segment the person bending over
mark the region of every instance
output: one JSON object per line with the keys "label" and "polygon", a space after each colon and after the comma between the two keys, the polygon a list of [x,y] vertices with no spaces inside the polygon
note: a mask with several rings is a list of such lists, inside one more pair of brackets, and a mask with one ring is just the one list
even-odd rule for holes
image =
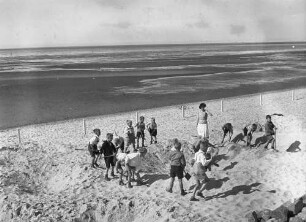
{"label": "person bending over", "polygon": [[231,140],[231,138],[233,134],[233,127],[231,123],[227,123],[223,125],[222,128],[223,134],[223,138],[221,143],[222,145],[227,134],[229,135],[229,143]]}
{"label": "person bending over", "polygon": [[135,153],[128,153],[125,159],[125,167],[128,173],[128,181],[127,186],[128,188],[132,188],[131,183],[131,179],[133,171],[134,172],[137,178],[137,185],[142,185],[142,181],[140,180],[140,176],[139,172],[141,167],[142,162],[141,158],[145,157],[147,150],[146,148],[141,148]]}
{"label": "person bending over", "polygon": [[252,140],[253,134],[257,129],[257,124],[253,123],[254,124],[249,124],[244,127],[243,129],[243,133],[244,137],[243,140],[246,136],[247,138],[246,142],[247,146],[251,146],[251,142]]}
{"label": "person bending over", "polygon": [[124,185],[122,178],[125,171],[124,169],[123,171],[122,164],[123,166],[125,165],[125,161],[127,154],[123,152],[118,152],[116,156],[116,161],[117,159],[116,163],[115,170],[118,174],[119,172],[119,185]]}

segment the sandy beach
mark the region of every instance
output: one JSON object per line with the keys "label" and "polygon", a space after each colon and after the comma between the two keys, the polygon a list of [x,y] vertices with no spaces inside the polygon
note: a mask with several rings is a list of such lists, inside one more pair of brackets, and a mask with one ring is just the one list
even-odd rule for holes
{"label": "sandy beach", "polygon": [[[196,103],[185,104],[185,115],[183,119],[181,105],[138,111],[138,116],[143,115],[147,124],[154,116],[158,125],[157,145],[149,145],[149,134],[146,133],[148,153],[145,159],[143,177],[146,182],[145,186],[135,186],[131,189],[119,186],[117,177],[105,182],[104,176],[105,168],[94,169],[90,168],[90,158],[87,148],[88,141],[92,135],[91,131],[95,128],[101,128],[101,139],[105,139],[106,133],[117,131],[121,136],[127,119],[131,119],[135,125],[135,112],[117,114],[86,118],[87,135],[84,135],[82,119],[21,127],[21,136],[22,146],[18,145],[17,129],[0,130],[0,168],[1,172],[0,197],[0,221],[160,221],[245,221],[245,215],[253,210],[274,209],[285,202],[306,194],[306,118],[304,112],[306,108],[306,89],[295,90],[294,102],[290,91],[269,93],[263,94],[261,106],[258,94],[225,99],[223,103],[223,113],[220,108],[221,100],[207,101],[200,101]],[[205,102],[213,116],[209,118],[210,142],[219,144],[222,138],[221,128],[224,123],[231,122],[234,128],[233,138],[242,132],[243,126],[248,123],[258,122],[264,124],[266,115],[276,113],[284,116],[273,116],[272,120],[277,127],[277,152],[266,150],[262,147],[248,149],[243,142],[236,144],[226,142],[225,147],[220,147],[219,158],[219,167],[213,167],[207,176],[212,180],[204,193],[205,198],[197,202],[189,202],[195,180],[183,180],[184,187],[188,193],[184,198],[180,196],[177,180],[174,185],[174,192],[171,194],[164,191],[169,184],[169,161],[166,157],[169,150],[169,139],[178,138],[183,144],[183,150],[189,164],[193,156],[190,149],[190,143],[196,134],[196,115],[200,102]],[[262,136],[264,132],[256,132],[253,141]],[[105,166],[101,158],[100,165]],[[186,169],[190,172],[190,163]]]}

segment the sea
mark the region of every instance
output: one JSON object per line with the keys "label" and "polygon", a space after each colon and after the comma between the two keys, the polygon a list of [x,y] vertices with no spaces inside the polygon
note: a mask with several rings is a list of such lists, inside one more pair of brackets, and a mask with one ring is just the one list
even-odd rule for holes
{"label": "sea", "polygon": [[4,129],[27,125],[100,115],[117,113],[194,102],[204,102],[208,100],[268,91],[301,87],[306,86],[306,42],[289,42],[285,43],[222,44],[164,45],[118,46],[87,47],[43,48],[17,49],[0,49],[0,129]]}

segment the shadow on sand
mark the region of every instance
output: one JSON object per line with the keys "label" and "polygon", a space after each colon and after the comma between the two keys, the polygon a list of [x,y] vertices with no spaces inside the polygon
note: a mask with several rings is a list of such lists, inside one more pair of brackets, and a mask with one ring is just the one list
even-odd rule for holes
{"label": "shadow on sand", "polygon": [[262,183],[257,183],[259,182],[248,185],[242,185],[233,187],[232,189],[221,193],[215,194],[216,195],[206,197],[206,200],[208,200],[216,198],[225,198],[232,195],[236,195],[241,192],[244,194],[250,194],[256,191],[261,191],[258,189],[253,189],[256,187],[260,185]]}
{"label": "shadow on sand", "polygon": [[264,144],[268,141],[268,137],[264,135],[265,136],[263,136],[256,138],[254,145],[251,145],[255,147],[256,147],[262,144]]}
{"label": "shadow on sand", "polygon": [[166,180],[170,178],[171,177],[167,174],[145,174],[145,175],[140,178],[144,181],[142,182],[147,183],[145,184],[150,185],[157,181],[158,180]]}
{"label": "shadow on sand", "polygon": [[299,147],[301,143],[300,141],[294,141],[296,142],[292,143],[286,151],[289,152],[296,152],[301,151],[301,148]]}
{"label": "shadow on sand", "polygon": [[231,164],[230,165],[225,167],[224,169],[223,167],[223,171],[225,171],[235,168],[233,167],[239,163],[237,162],[231,162]]}
{"label": "shadow on sand", "polygon": [[231,142],[236,143],[241,142],[239,141],[244,141],[245,142],[243,133],[241,133],[237,135],[231,140]]}

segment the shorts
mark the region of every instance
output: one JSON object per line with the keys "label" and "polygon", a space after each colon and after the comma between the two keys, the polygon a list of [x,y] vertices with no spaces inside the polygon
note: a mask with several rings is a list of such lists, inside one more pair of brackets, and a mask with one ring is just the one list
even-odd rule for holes
{"label": "shorts", "polygon": [[139,138],[144,138],[145,136],[144,132],[137,132],[136,137]]}
{"label": "shorts", "polygon": [[135,166],[129,166],[130,170],[136,172],[137,174],[140,170],[140,168]]}
{"label": "shorts", "polygon": [[149,132],[151,136],[157,136],[157,129],[149,129]]}
{"label": "shorts", "polygon": [[177,177],[179,178],[177,179],[182,179],[183,177],[183,168],[180,166],[175,166],[171,165],[170,172],[170,177],[174,178]]}
{"label": "shorts", "polygon": [[[96,145],[92,145],[92,148],[89,144],[88,147],[88,149],[91,157],[96,157],[94,156],[99,155],[99,152]],[[94,149],[92,149],[93,146]]]}
{"label": "shorts", "polygon": [[209,182],[209,179],[206,174],[207,168],[202,166],[202,164],[200,163],[195,163],[193,167],[193,175],[195,178],[195,179],[200,181],[201,182]]}
{"label": "shorts", "polygon": [[113,156],[109,157],[104,157],[105,163],[107,168],[110,168],[110,165],[114,167],[115,165],[115,157]]}

